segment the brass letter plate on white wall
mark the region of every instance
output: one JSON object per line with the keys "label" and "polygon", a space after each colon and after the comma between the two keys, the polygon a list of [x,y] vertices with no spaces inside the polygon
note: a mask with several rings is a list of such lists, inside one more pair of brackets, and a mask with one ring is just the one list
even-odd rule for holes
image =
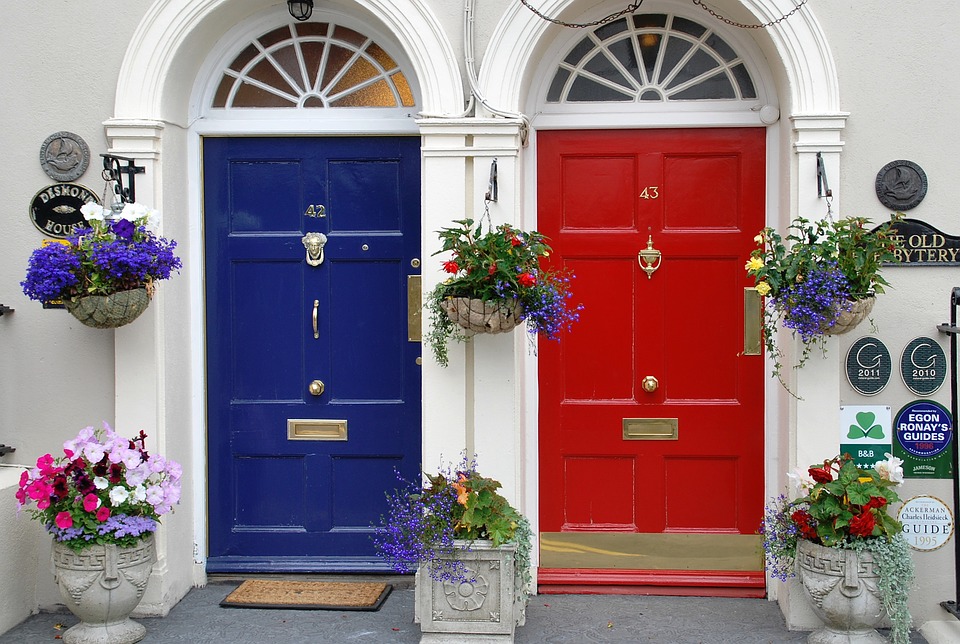
{"label": "brass letter plate on white wall", "polygon": [[678,418],[622,418],[622,424],[623,440],[678,440]]}
{"label": "brass letter plate on white wall", "polygon": [[288,440],[335,441],[347,441],[347,420],[313,419],[287,419],[287,426]]}

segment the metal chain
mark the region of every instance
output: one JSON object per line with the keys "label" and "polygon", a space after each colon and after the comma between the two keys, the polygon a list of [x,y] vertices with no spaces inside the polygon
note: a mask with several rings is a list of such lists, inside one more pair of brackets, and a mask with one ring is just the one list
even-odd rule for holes
{"label": "metal chain", "polygon": [[[569,28],[588,28],[602,25],[637,11],[643,2],[642,0],[629,4],[625,9],[611,14],[601,19],[586,23],[571,23],[548,17],[529,4],[528,0],[520,0],[521,4],[540,18],[548,22]],[[722,15],[708,6],[701,0],[692,0],[693,4],[697,5],[715,18],[731,26],[746,29],[757,29],[769,27],[780,23],[799,11],[809,0],[801,0],[792,10],[776,19],[762,24],[748,24],[737,22]]]}
{"label": "metal chain", "polygon": [[734,21],[721,15],[711,8],[705,5],[702,0],[692,0],[692,3],[700,7],[715,18],[731,26],[746,29],[757,29],[769,27],[777,24],[785,20],[800,10],[802,6],[806,4],[809,0],[801,0],[791,11],[772,21],[761,24],[747,24]]}
{"label": "metal chain", "polygon": [[609,15],[601,19],[587,23],[570,23],[548,17],[530,5],[527,0],[519,0],[523,5],[541,19],[564,27],[573,28],[587,28],[602,25],[634,12],[641,6],[643,0],[631,3],[624,9]]}

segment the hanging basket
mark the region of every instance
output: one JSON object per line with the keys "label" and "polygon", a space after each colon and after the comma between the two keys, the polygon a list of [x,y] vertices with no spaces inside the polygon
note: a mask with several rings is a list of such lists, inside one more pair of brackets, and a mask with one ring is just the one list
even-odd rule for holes
{"label": "hanging basket", "polygon": [[476,334],[496,334],[510,331],[521,322],[522,306],[517,302],[508,303],[460,297],[444,299],[441,305],[449,318],[464,329],[464,335],[469,336]]}
{"label": "hanging basket", "polygon": [[873,308],[876,298],[872,296],[861,299],[846,302],[850,306],[845,310],[841,311],[839,316],[833,324],[824,330],[824,335],[838,335],[846,333],[853,329],[858,325],[869,315]]}
{"label": "hanging basket", "polygon": [[93,328],[106,329],[116,328],[131,323],[147,309],[150,301],[150,297],[145,287],[126,291],[122,291],[109,295],[90,295],[72,299],[68,298],[64,300],[64,306],[75,318],[85,325]]}

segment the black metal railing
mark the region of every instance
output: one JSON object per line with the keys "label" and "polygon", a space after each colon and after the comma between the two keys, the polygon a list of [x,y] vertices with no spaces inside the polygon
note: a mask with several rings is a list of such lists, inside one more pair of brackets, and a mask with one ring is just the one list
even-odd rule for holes
{"label": "black metal railing", "polygon": [[[954,287],[951,292],[950,303],[950,322],[938,325],[938,330],[942,333],[948,334],[950,338],[950,352],[951,414],[954,424],[954,435],[956,432],[956,423],[958,408],[958,385],[957,362],[958,355],[957,336],[960,332],[960,327],[957,326],[957,309],[960,304],[960,288]],[[955,535],[954,539],[955,549],[955,595],[954,600],[940,602],[941,606],[956,617],[960,619],[960,571],[960,540]],[[954,517],[960,516],[960,497],[957,486],[958,468],[958,441],[955,435],[952,442],[953,500],[953,509]]]}

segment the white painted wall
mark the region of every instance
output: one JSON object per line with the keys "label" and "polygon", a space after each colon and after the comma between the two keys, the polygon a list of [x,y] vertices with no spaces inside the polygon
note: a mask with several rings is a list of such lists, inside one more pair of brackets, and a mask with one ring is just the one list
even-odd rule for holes
{"label": "white painted wall", "polygon": [[[202,558],[206,532],[202,280],[199,223],[198,125],[193,122],[196,80],[221,37],[236,25],[283,8],[280,0],[157,0],[153,3],[100,0],[93,11],[88,3],[54,0],[42,11],[30,3],[12,3],[4,12],[0,85],[9,90],[0,107],[5,146],[0,188],[8,206],[5,231],[0,237],[0,302],[17,310],[0,318],[0,442],[17,447],[2,463],[30,463],[92,423],[115,420],[121,433],[145,428],[157,449],[185,465],[184,501],[159,534],[160,560],[140,612],[163,614],[193,585],[204,583]],[[960,16],[960,4],[905,0],[893,4],[814,3],[776,30],[752,33],[760,61],[765,62],[783,117],[771,131],[770,178],[779,190],[769,200],[768,222],[783,227],[793,216],[822,214],[811,163],[814,152],[824,150],[839,213],[884,219],[886,211],[872,192],[876,171],[891,159],[909,159],[924,167],[931,185],[926,200],[909,214],[950,233],[960,233],[956,210],[958,86],[956,45],[949,28]],[[29,200],[51,181],[38,166],[39,145],[59,129],[77,133],[90,144],[94,164],[78,182],[102,191],[97,162],[107,149],[137,157],[149,170],[137,183],[139,197],[163,208],[165,234],[180,240],[186,267],[181,275],[162,285],[157,303],[133,326],[115,332],[86,329],[62,311],[43,310],[19,291],[28,255],[43,237],[26,216]],[[429,469],[465,450],[478,452],[484,472],[503,481],[507,495],[531,515],[536,513],[536,367],[519,332],[513,337],[480,338],[451,352],[451,366],[443,371],[424,355],[424,465]],[[494,221],[529,226],[533,220],[533,148],[520,148],[516,123],[501,119],[429,119],[418,123],[424,138],[423,251],[425,291],[438,280],[433,232],[456,217],[480,215],[490,158],[498,157],[501,201],[490,208]],[[430,113],[455,114],[463,107],[463,3],[449,0],[331,0],[332,7],[375,22],[408,47]],[[860,331],[830,342],[829,355],[806,366],[799,382],[805,403],[794,402],[768,382],[767,432],[777,470],[766,472],[770,497],[785,483],[782,470],[821,459],[836,440],[836,406],[863,402],[840,376],[841,360]],[[536,67],[561,31],[530,26],[528,11],[511,0],[476,0],[476,55],[484,97],[503,110],[531,110]],[[0,633],[32,611],[58,602],[47,562],[48,540],[31,521],[13,518],[10,499],[16,481],[0,480],[0,553],[0,572],[37,580],[0,600]],[[936,335],[935,325],[944,320],[957,269],[904,268],[889,271],[894,288],[879,300],[873,314],[881,337],[894,354],[915,335]],[[951,548],[915,555],[921,579],[910,605],[918,622],[948,619],[937,602],[951,598],[954,563]],[[738,19],[768,19],[793,6],[788,0],[718,0],[712,5]],[[571,21],[621,8],[623,3],[588,0],[550,0],[536,5]],[[809,627],[811,615],[788,588],[779,595],[791,626]],[[896,381],[868,404],[890,404],[895,410],[913,397]],[[948,482],[909,482],[904,492],[950,497]],[[949,405],[946,387],[933,397]],[[671,6],[668,1],[650,0],[650,7]]]}
{"label": "white painted wall", "polygon": [[[102,122],[109,116],[124,48],[146,8],[145,4],[108,0],[98,3],[96,12],[84,3],[58,0],[42,8],[25,2],[5,6],[0,38],[4,61],[0,74],[4,98],[0,103],[3,162],[0,172],[0,190],[5,202],[4,230],[0,238],[0,302],[16,310],[0,318],[0,443],[15,446],[17,451],[2,458],[0,462],[32,465],[44,453],[59,453],[64,442],[86,426],[115,420],[114,332],[85,328],[63,310],[47,310],[24,296],[18,283],[24,278],[28,257],[45,236],[30,221],[27,209],[36,191],[56,182],[45,174],[39,164],[40,147],[46,137],[64,129],[83,137],[91,151],[91,166],[76,182],[103,194],[100,154],[107,151]],[[50,573],[49,538],[25,514],[17,518],[13,495],[20,472],[13,481],[10,469],[0,470],[0,578],[22,580],[5,588],[0,601],[0,633],[41,607],[60,601]],[[133,433],[133,427],[117,427]]]}

